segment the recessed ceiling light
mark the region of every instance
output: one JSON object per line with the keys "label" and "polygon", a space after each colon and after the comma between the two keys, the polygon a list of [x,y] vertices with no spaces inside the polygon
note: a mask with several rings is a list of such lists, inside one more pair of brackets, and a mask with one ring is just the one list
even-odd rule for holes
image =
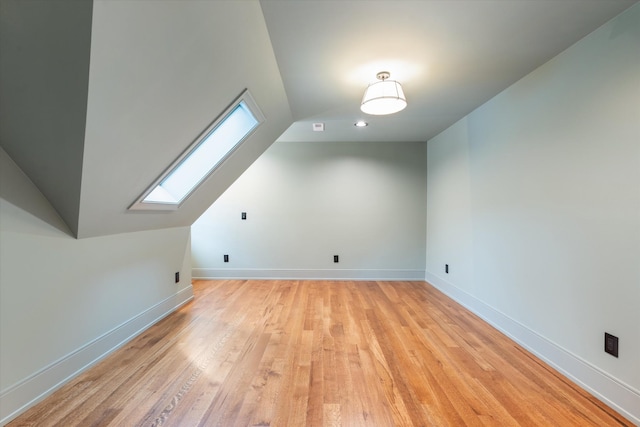
{"label": "recessed ceiling light", "polygon": [[363,120],[358,120],[354,125],[354,126],[359,127],[364,127],[368,126],[368,123]]}

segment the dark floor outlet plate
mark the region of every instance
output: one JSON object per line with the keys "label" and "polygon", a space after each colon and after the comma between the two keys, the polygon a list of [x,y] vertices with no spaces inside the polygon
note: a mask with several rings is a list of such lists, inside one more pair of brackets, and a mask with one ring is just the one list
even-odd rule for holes
{"label": "dark floor outlet plate", "polygon": [[229,262],[229,255],[226,255],[226,253],[223,257],[223,259],[225,263]]}
{"label": "dark floor outlet plate", "polygon": [[615,357],[618,357],[618,337],[615,336],[605,332],[604,349],[605,352],[610,354]]}
{"label": "dark floor outlet plate", "polygon": [[339,257],[338,255],[334,255],[334,263],[338,263],[339,261]]}

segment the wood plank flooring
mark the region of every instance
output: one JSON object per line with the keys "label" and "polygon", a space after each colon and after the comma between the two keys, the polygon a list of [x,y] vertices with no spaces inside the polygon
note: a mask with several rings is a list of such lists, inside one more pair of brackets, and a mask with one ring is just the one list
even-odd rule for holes
{"label": "wood plank flooring", "polygon": [[12,422],[9,426],[420,426],[633,426],[627,420],[541,362],[481,320],[424,282],[390,282],[221,280],[194,282],[195,300],[149,329],[104,361],[83,374]]}

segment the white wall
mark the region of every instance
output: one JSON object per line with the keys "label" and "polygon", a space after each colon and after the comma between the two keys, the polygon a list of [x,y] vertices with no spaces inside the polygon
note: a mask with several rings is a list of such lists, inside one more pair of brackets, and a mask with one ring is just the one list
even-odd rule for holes
{"label": "white wall", "polygon": [[[640,5],[635,6],[550,61],[432,140],[428,142],[427,237],[427,279],[494,323],[638,423],[640,420]],[[620,338],[620,358],[603,353],[603,335],[606,330]],[[450,264],[450,274],[444,273],[444,263]]]}
{"label": "white wall", "polygon": [[[4,151],[0,150],[0,425],[18,412],[155,321],[192,297],[190,270],[190,239],[188,227],[114,235],[106,237],[76,240],[52,207]],[[181,272],[181,283],[173,282],[176,270]]]}
{"label": "white wall", "polygon": [[[424,143],[325,142],[321,143],[276,142],[232,185],[192,227],[193,277],[253,277],[422,279],[424,275],[425,252],[426,160]],[[230,255],[230,263],[223,263],[223,254]],[[247,212],[247,221],[241,221],[241,212]],[[333,255],[339,255],[340,263],[333,263]]]}

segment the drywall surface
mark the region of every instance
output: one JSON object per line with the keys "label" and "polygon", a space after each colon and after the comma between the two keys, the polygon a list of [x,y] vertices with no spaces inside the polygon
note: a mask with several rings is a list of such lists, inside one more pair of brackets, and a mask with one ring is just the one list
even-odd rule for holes
{"label": "drywall surface", "polygon": [[[79,240],[71,237],[53,208],[4,151],[0,150],[0,364],[0,424],[38,398],[139,331],[192,297],[190,274],[190,244],[188,227],[123,234]],[[176,270],[181,272],[181,283],[173,282]]]}
{"label": "drywall surface", "polygon": [[[81,238],[155,229],[190,226],[231,183],[292,123],[290,110],[260,5],[257,1],[226,2],[208,1],[147,1],[3,0],[0,10],[0,93],[0,144],[43,193],[66,222],[72,234]],[[129,212],[128,208],[245,89],[250,91],[267,120],[234,152],[179,210],[161,212]]]}
{"label": "drywall surface", "polygon": [[[162,1],[129,0],[125,1],[98,1],[94,3],[91,33],[91,55],[78,238],[173,227],[190,226],[291,123],[291,113],[260,6],[257,1]],[[127,211],[129,207],[245,89],[249,90],[266,119],[247,139],[177,211]]]}
{"label": "drywall surface", "polygon": [[[636,408],[635,417],[640,416],[640,208],[640,4],[617,17],[428,142],[427,255],[426,261],[427,279],[451,292],[491,309],[573,358],[577,366],[582,363],[618,384]],[[604,331],[620,337],[620,353],[618,359],[603,352]],[[583,378],[576,378],[593,391],[594,385]],[[594,391],[607,397],[604,389]]]}
{"label": "drywall surface", "polygon": [[79,216],[81,179],[89,73],[89,65],[93,1],[37,1],[3,0],[0,9],[0,94],[0,144],[31,178],[47,197],[75,234]]}
{"label": "drywall surface", "polygon": [[[230,187],[192,227],[193,277],[398,278],[423,278],[425,249],[426,161],[424,143],[393,143],[341,142],[309,143],[276,142]],[[222,262],[224,254],[229,254],[229,263]],[[241,212],[247,212],[247,220],[241,220]],[[334,264],[333,255],[339,255],[339,262]]]}

